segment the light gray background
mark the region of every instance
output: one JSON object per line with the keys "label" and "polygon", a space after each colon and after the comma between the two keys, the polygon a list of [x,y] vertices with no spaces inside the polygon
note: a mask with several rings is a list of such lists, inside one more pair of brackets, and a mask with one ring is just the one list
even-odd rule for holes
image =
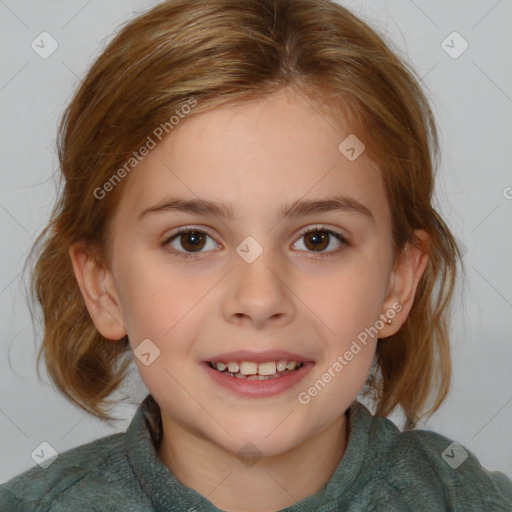
{"label": "light gray background", "polygon": [[[512,359],[512,171],[512,75],[510,66],[512,43],[512,3],[508,0],[455,1],[351,0],[343,3],[387,36],[404,52],[422,77],[433,103],[442,137],[443,157],[437,191],[440,209],[463,246],[468,278],[459,292],[453,327],[454,378],[451,393],[437,415],[419,426],[449,436],[474,452],[484,466],[512,476],[512,375],[510,367]],[[38,326],[33,330],[20,274],[28,249],[47,221],[55,196],[54,176],[57,169],[55,141],[57,123],[79,80],[119,24],[158,2],[149,0],[71,1],[0,0],[0,78],[1,138],[0,223],[2,235],[0,258],[0,411],[1,483],[35,464],[30,455],[41,442],[47,441],[59,452],[124,429],[146,391],[135,376],[132,382],[133,400],[115,411],[123,419],[115,426],[103,424],[71,405],[53,389],[43,371],[43,382],[35,374],[35,357],[41,334]],[[31,47],[31,43],[42,31],[48,31],[60,46],[48,59],[42,59]],[[440,45],[455,30],[469,43],[469,48],[455,60]],[[459,42],[449,43],[457,50]]]}

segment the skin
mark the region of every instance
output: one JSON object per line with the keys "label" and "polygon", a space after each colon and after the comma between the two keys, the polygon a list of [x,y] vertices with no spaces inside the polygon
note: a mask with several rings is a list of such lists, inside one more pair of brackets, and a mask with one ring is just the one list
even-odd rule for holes
{"label": "skin", "polygon": [[[148,338],[161,352],[149,367],[134,358],[143,381],[161,408],[164,435],[158,456],[182,483],[193,488],[223,510],[260,511],[279,510],[322,489],[342,459],[347,443],[347,421],[344,415],[367,379],[378,340],[394,334],[408,317],[417,285],[427,262],[427,254],[410,245],[398,261],[393,262],[390,213],[378,167],[364,154],[350,162],[337,147],[352,132],[334,126],[319,109],[292,89],[284,89],[260,101],[223,107],[185,119],[161,144],[151,151],[128,180],[112,222],[112,265],[108,270],[97,265],[80,242],[69,248],[75,274],[90,314],[100,334],[114,341],[128,334],[132,349]],[[259,352],[276,348],[298,353],[316,362],[303,381],[278,396],[263,398],[239,397],[215,384],[198,363],[219,353],[242,349]],[[399,301],[403,307],[355,357],[305,406],[296,397],[319,379],[365,328],[372,326]],[[329,211],[278,220],[279,208],[300,199],[325,199],[336,194],[356,199],[370,210],[374,218],[352,211]],[[233,219],[175,211],[151,213],[138,220],[138,214],[171,196],[229,202],[236,211]],[[163,245],[179,228],[192,224],[208,233],[196,253],[179,237]],[[346,238],[346,245],[331,234],[319,252],[309,236],[301,233],[319,223]],[[243,260],[234,249],[249,235],[264,249],[252,264]],[[236,455],[248,441],[256,446],[262,458],[253,466],[244,464]],[[188,250],[196,259],[178,257]]]}

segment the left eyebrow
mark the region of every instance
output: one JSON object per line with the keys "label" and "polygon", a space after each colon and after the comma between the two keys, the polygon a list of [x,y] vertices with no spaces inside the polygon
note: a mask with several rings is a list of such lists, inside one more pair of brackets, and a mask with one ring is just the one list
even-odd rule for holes
{"label": "left eyebrow", "polygon": [[[324,212],[335,211],[346,211],[361,214],[367,217],[373,222],[375,222],[374,216],[370,210],[360,202],[352,198],[344,196],[337,196],[328,198],[313,200],[298,200],[290,204],[286,204],[281,208],[278,219],[303,216]],[[138,218],[140,220],[145,216],[150,213],[164,212],[176,210],[197,215],[211,215],[231,219],[234,217],[235,209],[231,204],[223,202],[218,202],[201,199],[185,199],[177,197],[171,197],[160,203],[142,211]]]}
{"label": "left eyebrow", "polygon": [[279,219],[297,216],[303,216],[315,213],[334,211],[344,211],[356,213],[366,216],[375,223],[375,219],[371,211],[362,203],[352,198],[344,196],[336,196],[334,197],[318,200],[310,200],[306,201],[300,200],[296,201],[292,204],[283,206],[280,213]]}

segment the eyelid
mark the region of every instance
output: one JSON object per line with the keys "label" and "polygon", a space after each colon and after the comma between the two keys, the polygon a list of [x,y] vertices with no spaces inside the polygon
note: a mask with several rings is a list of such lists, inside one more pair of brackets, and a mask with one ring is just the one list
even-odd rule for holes
{"label": "eyelid", "polygon": [[217,245],[221,245],[216,241],[216,236],[213,235],[208,228],[202,226],[196,225],[186,225],[178,228],[170,234],[164,237],[163,246],[168,244],[179,235],[183,233],[187,233],[193,231],[204,233],[210,237]]}
{"label": "eyelid", "polygon": [[299,230],[295,236],[301,236],[312,231],[325,231],[330,232],[339,236],[348,242],[349,236],[350,235],[342,233],[340,229],[341,228],[331,227],[325,224],[309,224]]}
{"label": "eyelid", "polygon": [[175,235],[184,231],[186,232],[189,231],[199,231],[204,232],[211,236],[212,236],[209,228],[208,227],[197,225],[192,224],[188,225],[185,225],[175,229],[171,235],[169,235],[170,237],[175,236]]}

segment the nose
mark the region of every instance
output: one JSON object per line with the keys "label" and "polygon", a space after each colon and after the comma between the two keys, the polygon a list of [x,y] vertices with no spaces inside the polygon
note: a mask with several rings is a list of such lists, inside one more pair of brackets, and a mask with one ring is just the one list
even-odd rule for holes
{"label": "nose", "polygon": [[241,260],[235,266],[229,277],[229,283],[222,309],[225,320],[235,324],[250,324],[253,328],[261,329],[270,324],[274,326],[282,326],[292,321],[295,314],[295,308],[292,291],[287,281],[287,277],[269,251],[264,251],[252,264]]}

